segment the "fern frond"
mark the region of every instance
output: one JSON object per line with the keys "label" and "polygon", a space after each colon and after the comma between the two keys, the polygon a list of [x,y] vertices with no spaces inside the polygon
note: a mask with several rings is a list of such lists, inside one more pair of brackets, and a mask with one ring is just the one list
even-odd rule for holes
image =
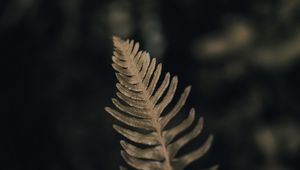
{"label": "fern frond", "polygon": [[[165,109],[173,99],[175,94],[178,82],[177,76],[171,76],[169,72],[165,74],[160,84],[158,84],[162,71],[162,64],[157,62],[155,58],[151,59],[148,52],[143,51],[139,51],[139,44],[128,40],[124,41],[117,37],[113,37],[113,41],[115,49],[112,58],[113,63],[112,66],[116,72],[116,76],[119,82],[115,85],[119,91],[117,93],[118,99],[113,98],[112,102],[118,110],[106,106],[105,110],[118,120],[131,127],[131,129],[117,125],[112,125],[115,130],[133,143],[145,145],[145,147],[141,148],[124,140],[120,142],[123,149],[121,154],[125,161],[131,166],[137,169],[144,170],[182,170],[192,162],[201,157],[207,152],[211,145],[214,137],[210,135],[204,144],[199,148],[180,157],[176,157],[177,153],[182,147],[200,134],[203,127],[203,117],[197,121],[195,119],[195,108],[191,109],[187,117],[174,127],[166,129],[167,124],[176,116],[185,104],[191,89],[191,86],[186,87],[175,105],[170,112],[162,115]],[[175,140],[176,136],[189,128],[195,121],[196,125],[192,130],[181,137]],[[217,166],[214,166],[209,169],[213,170],[217,169]],[[119,169],[126,169],[123,166]]]}

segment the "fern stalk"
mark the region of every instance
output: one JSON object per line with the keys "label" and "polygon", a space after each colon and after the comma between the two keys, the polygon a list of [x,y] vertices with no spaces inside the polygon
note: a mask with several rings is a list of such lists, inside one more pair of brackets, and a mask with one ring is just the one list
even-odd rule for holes
{"label": "fern stalk", "polygon": [[[158,123],[159,119],[157,110],[155,109],[155,105],[150,99],[151,96],[150,95],[145,84],[143,82],[140,74],[138,71],[137,65],[134,63],[133,62],[132,58],[129,58],[128,62],[130,63],[128,67],[128,71],[137,77],[137,85],[138,85],[140,89],[142,89],[143,98],[146,102],[146,105],[150,106],[150,109],[154,109],[149,111],[147,114],[151,116],[153,126],[155,129],[158,135],[157,135],[159,142],[163,149],[163,153],[165,161],[164,162],[164,169],[167,170],[172,170],[170,163],[170,160],[168,152],[166,146],[165,141],[162,135],[162,129],[160,124]],[[119,42],[123,41],[116,37],[113,37],[113,41],[115,45],[118,49],[120,49],[120,47],[118,48]],[[130,56],[130,52],[129,54],[127,50],[125,51],[120,51],[122,56]]]}

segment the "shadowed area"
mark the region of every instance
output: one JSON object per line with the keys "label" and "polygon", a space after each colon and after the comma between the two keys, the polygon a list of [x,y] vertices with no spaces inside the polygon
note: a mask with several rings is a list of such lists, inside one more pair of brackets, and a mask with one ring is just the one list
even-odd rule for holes
{"label": "shadowed area", "polygon": [[[183,91],[185,86],[192,85],[192,90],[186,108],[194,107],[197,111],[196,117],[204,116],[205,120],[203,136],[196,139],[185,147],[181,154],[194,150],[206,140],[210,133],[214,134],[214,142],[209,152],[200,160],[189,165],[186,169],[198,169],[219,163],[221,170],[300,170],[299,158],[300,154],[300,127],[299,123],[300,105],[300,26],[299,22],[300,0],[255,0],[249,1],[227,0],[176,0],[172,1],[120,0],[1,0],[0,5],[0,55],[5,67],[2,79],[4,97],[1,140],[4,144],[1,150],[3,158],[0,168],[7,170],[83,170],[118,169],[120,165],[125,165],[119,152],[121,148],[119,141],[122,137],[114,131],[111,125],[117,122],[103,108],[111,104],[111,98],[115,97],[116,79],[110,63],[113,49],[112,35],[134,39],[140,42],[141,48],[147,50],[152,57],[163,63],[163,73],[169,72],[179,77],[178,91]],[[175,122],[187,116],[189,110],[183,110],[180,117],[175,118]]]}

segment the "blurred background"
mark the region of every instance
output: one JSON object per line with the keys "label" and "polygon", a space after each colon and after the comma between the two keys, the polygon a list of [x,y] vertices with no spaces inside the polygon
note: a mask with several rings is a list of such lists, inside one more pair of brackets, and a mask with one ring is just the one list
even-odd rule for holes
{"label": "blurred background", "polygon": [[180,114],[186,114],[188,107],[195,106],[198,116],[205,116],[205,131],[200,139],[193,142],[188,148],[201,145],[210,132],[216,136],[211,149],[202,159],[190,165],[187,169],[202,169],[218,163],[222,170],[300,170],[300,164],[300,76],[300,0],[294,0],[175,0],[171,1],[141,0],[1,0],[0,5],[0,55],[5,67],[1,82],[5,85],[3,94],[5,98],[1,140],[4,144],[0,152],[4,155],[0,165],[2,170],[114,170],[124,163],[120,155],[119,139],[123,138],[113,130],[111,125],[118,122],[102,109],[106,106],[112,106],[111,101],[116,91],[115,85],[116,81],[111,65],[112,46],[111,37],[117,35],[126,38],[132,38],[140,42],[142,47],[164,64],[163,72],[169,71],[179,76],[179,94],[186,85],[193,85],[192,92],[186,109]]}

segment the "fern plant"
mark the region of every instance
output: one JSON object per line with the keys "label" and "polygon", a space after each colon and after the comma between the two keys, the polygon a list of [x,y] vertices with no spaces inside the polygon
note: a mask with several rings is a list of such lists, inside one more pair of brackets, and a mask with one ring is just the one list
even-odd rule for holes
{"label": "fern plant", "polygon": [[[124,41],[118,37],[113,37],[114,50],[112,58],[112,66],[116,72],[116,76],[119,82],[116,85],[119,92],[116,93],[119,99],[113,98],[112,101],[118,110],[105,106],[105,110],[118,120],[129,127],[113,125],[113,128],[119,133],[132,142],[122,140],[120,141],[122,148],[121,154],[123,158],[131,167],[141,170],[182,170],[192,162],[201,157],[209,150],[214,137],[210,135],[203,145],[197,149],[180,157],[176,157],[179,150],[187,143],[199,135],[203,127],[203,118],[198,119],[196,125],[190,132],[185,132],[192,124],[195,120],[195,109],[191,108],[187,117],[174,127],[166,129],[168,124],[179,112],[184,105],[191,90],[191,86],[186,87],[176,104],[169,113],[164,113],[165,109],[172,100],[176,90],[178,81],[177,76],[171,77],[170,73],[166,73],[162,81],[158,87],[162,69],[162,64],[157,64],[156,59],[151,59],[148,52],[143,51],[139,51],[139,44],[128,40]],[[178,139],[175,137],[184,132],[186,133]],[[213,170],[218,168],[216,165],[208,169]],[[120,169],[127,169],[121,166]]]}

